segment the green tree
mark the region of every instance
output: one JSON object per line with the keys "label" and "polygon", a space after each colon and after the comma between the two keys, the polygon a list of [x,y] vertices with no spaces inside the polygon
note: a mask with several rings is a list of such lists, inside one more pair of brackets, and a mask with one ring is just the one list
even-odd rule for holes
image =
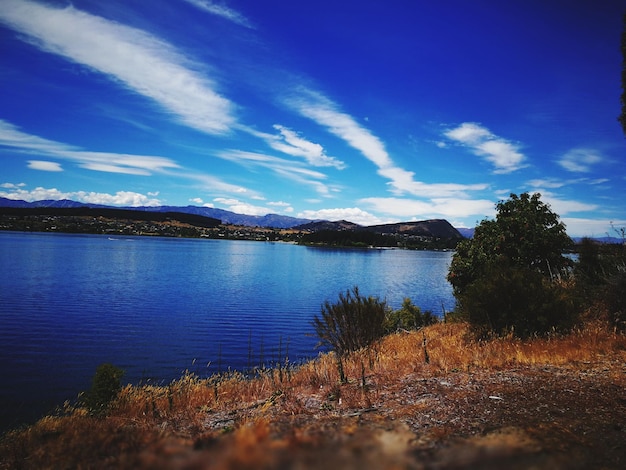
{"label": "green tree", "polygon": [[85,403],[88,409],[93,413],[97,414],[105,412],[111,403],[117,396],[122,387],[121,380],[124,374],[123,370],[109,363],[104,363],[99,365],[92,379],[92,384],[91,388],[86,394],[85,399]]}
{"label": "green tree", "polygon": [[449,270],[448,279],[454,288],[456,294],[461,294],[467,286],[484,275],[490,266],[496,263],[506,262],[514,266],[535,270],[547,277],[552,278],[571,265],[570,260],[563,256],[563,252],[574,244],[566,233],[564,224],[559,220],[559,216],[551,210],[549,205],[542,202],[539,192],[532,195],[524,193],[519,196],[512,194],[508,200],[498,202],[496,220],[484,220],[476,227],[473,239],[464,240],[458,245]]}
{"label": "green tree", "polygon": [[554,328],[565,328],[572,324],[574,305],[568,299],[565,290],[553,281],[573,264],[563,254],[572,244],[563,224],[549,206],[541,201],[539,192],[532,195],[524,193],[519,196],[511,194],[509,199],[496,204],[497,214],[495,220],[483,220],[476,229],[472,239],[461,241],[453,257],[448,277],[453,287],[459,313],[470,321],[473,326],[482,333],[487,330],[500,334],[511,330],[518,336],[547,332]]}

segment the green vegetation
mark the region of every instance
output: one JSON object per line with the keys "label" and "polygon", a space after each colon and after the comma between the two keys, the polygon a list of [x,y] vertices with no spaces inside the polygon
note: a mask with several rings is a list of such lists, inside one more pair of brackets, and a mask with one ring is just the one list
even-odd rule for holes
{"label": "green vegetation", "polygon": [[437,318],[429,311],[422,313],[420,308],[414,305],[408,297],[404,299],[402,307],[395,311],[390,308],[386,302],[372,296],[367,297],[362,296],[357,286],[352,289],[340,294],[338,302],[332,303],[328,300],[321,306],[321,316],[314,316],[312,324],[320,341],[318,346],[327,346],[336,353],[340,380],[343,384],[346,380],[343,364],[343,359],[351,353],[365,348],[369,348],[378,340],[387,334],[402,330],[415,330],[438,322]]}
{"label": "green vegetation", "polygon": [[303,234],[298,243],[305,245],[314,246],[320,245],[323,246],[357,248],[379,247],[392,248],[417,249],[429,249],[434,250],[453,249],[459,240],[448,238],[442,238],[416,235],[394,234],[382,234],[371,231],[363,230],[320,230],[315,232]]}
{"label": "green vegetation", "polygon": [[439,319],[429,311],[422,312],[420,308],[412,303],[411,298],[405,298],[401,307],[399,310],[392,311],[388,311],[385,323],[385,328],[386,332],[391,333],[401,330],[416,330],[422,327],[436,323]]}
{"label": "green vegetation", "polygon": [[457,302],[457,313],[469,321],[477,333],[513,334],[520,337],[568,329],[574,323],[575,307],[572,296],[567,293],[564,281],[569,275],[573,263],[562,254],[574,244],[565,232],[565,227],[549,206],[540,200],[540,194],[523,193],[519,196],[511,194],[509,200],[498,202],[496,220],[482,220],[475,231],[474,238],[460,242],[451,264],[448,279],[452,284]]}
{"label": "green vegetation", "polygon": [[94,414],[100,414],[106,412],[111,404],[117,397],[122,388],[121,379],[124,375],[124,371],[113,365],[108,363],[103,363],[98,367],[92,380],[92,385],[90,390],[86,394],[84,398],[85,405],[90,412]]}
{"label": "green vegetation", "polygon": [[312,324],[320,341],[319,346],[327,346],[334,350],[337,356],[340,379],[342,383],[346,381],[343,369],[343,357],[350,353],[369,346],[385,334],[385,320],[388,310],[386,302],[381,300],[377,297],[363,297],[356,285],[353,289],[339,294],[339,301],[334,304],[327,300],[321,307],[321,316],[314,316]]}
{"label": "green vegetation", "polygon": [[606,312],[607,320],[611,326],[622,331],[626,331],[626,229],[622,228],[616,232],[621,236],[621,244],[599,244],[589,239],[583,239],[580,246],[578,262],[575,269],[575,285],[583,303],[588,308],[601,307]]}

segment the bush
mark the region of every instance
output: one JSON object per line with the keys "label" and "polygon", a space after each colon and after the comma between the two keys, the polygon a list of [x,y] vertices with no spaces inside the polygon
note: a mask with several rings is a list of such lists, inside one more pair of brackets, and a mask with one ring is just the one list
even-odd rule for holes
{"label": "bush", "polygon": [[615,274],[608,279],[604,292],[606,305],[609,313],[609,320],[613,326],[617,328],[620,331],[626,331],[626,272],[622,271]]}
{"label": "bush", "polygon": [[540,273],[535,270],[505,264],[491,267],[486,275],[471,283],[458,298],[460,313],[465,316],[478,336],[485,336],[492,333],[499,335],[511,333],[516,336],[524,338],[535,334],[543,334],[555,331],[566,331],[573,326],[576,316],[576,310],[572,295],[561,285],[549,281]]}
{"label": "bush", "polygon": [[421,309],[413,304],[410,298],[405,298],[403,302],[402,307],[398,310],[388,312],[385,322],[385,330],[389,333],[402,329],[407,330],[414,330],[436,323],[439,319],[429,311],[422,312]]}
{"label": "bush", "polygon": [[597,243],[589,239],[583,239],[579,247],[579,256],[575,271],[577,290],[586,306],[602,311],[605,307],[610,325],[621,331],[626,330],[626,244],[624,238],[624,228],[617,232],[622,235],[622,243],[606,244]]}
{"label": "bush", "polygon": [[124,371],[113,365],[108,363],[102,363],[96,370],[95,374],[92,379],[92,384],[91,388],[86,394],[85,399],[85,403],[88,409],[94,414],[98,414],[106,411],[112,402],[117,396],[122,387],[121,383],[121,379],[124,375]]}
{"label": "bush", "polygon": [[340,356],[367,346],[383,336],[385,332],[385,320],[388,309],[386,302],[381,300],[377,297],[365,297],[360,294],[358,287],[339,294],[339,301],[333,304],[327,301],[321,306],[321,316],[314,316],[312,324],[320,341],[318,346],[327,345]]}

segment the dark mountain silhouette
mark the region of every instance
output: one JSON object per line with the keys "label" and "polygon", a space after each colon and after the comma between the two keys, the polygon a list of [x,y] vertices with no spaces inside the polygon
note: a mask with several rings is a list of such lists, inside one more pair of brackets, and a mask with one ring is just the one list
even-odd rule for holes
{"label": "dark mountain silhouette", "polygon": [[[166,213],[168,218],[172,218],[171,213],[185,214],[207,218],[216,219],[223,224],[238,225],[254,227],[291,228],[298,230],[313,232],[324,231],[367,231],[379,234],[397,234],[441,238],[456,240],[461,239],[465,233],[461,233],[445,220],[440,219],[369,226],[363,226],[344,220],[336,221],[312,220],[274,214],[258,216],[239,214],[222,209],[196,206],[167,206],[117,207],[93,204],[86,204],[69,200],[43,200],[32,202],[0,198],[0,207],[27,208],[74,209],[86,208],[95,209],[127,210],[136,213]],[[178,220],[183,216],[179,216],[174,220]],[[152,218],[143,220],[157,220]],[[197,223],[202,221],[198,218]]]}
{"label": "dark mountain silhouette", "polygon": [[463,237],[447,220],[441,219],[433,219],[429,220],[410,222],[404,222],[363,227],[358,230],[365,230],[380,234],[395,234],[421,236],[448,239],[462,239]]}
{"label": "dark mountain silhouette", "polygon": [[229,211],[215,208],[194,206],[166,206],[116,207],[93,204],[86,204],[69,200],[45,200],[29,202],[4,198],[0,198],[0,207],[13,207],[26,208],[30,207],[63,208],[78,208],[82,207],[101,208],[121,209],[146,212],[172,212],[190,214],[217,219],[224,224],[239,225],[257,227],[289,228],[311,221],[308,219],[297,218],[275,214],[268,214],[264,216],[255,216],[239,214]]}
{"label": "dark mountain silhouette", "polygon": [[20,207],[0,207],[0,214],[7,215],[28,216],[33,215],[56,216],[91,217],[96,218],[101,217],[109,219],[158,222],[167,222],[176,221],[198,227],[211,228],[219,226],[221,223],[219,219],[192,214],[177,212],[155,212],[105,207],[95,207],[83,205],[82,206],[72,207],[66,205],[61,207],[42,206]]}
{"label": "dark mountain silhouette", "polygon": [[294,229],[304,231],[316,232],[326,230],[336,231],[351,230],[356,230],[364,227],[357,224],[343,220],[339,221],[332,222],[330,221],[317,221],[311,222],[294,227]]}

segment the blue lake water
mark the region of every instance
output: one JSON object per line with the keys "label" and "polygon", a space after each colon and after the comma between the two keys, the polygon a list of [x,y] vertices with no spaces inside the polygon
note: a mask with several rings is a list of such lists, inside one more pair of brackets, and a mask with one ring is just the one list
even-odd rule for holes
{"label": "blue lake water", "polygon": [[0,232],[0,427],[0,431],[34,419],[88,388],[97,365],[108,361],[127,371],[123,380],[132,383],[147,382],[166,383],[181,376],[186,369],[205,377],[215,372],[274,364],[288,356],[291,363],[317,356],[310,322],[325,300],[335,301],[340,293],[357,285],[363,295],[375,295],[399,309],[404,297],[410,297],[415,305],[438,314],[455,307],[450,284],[445,280],[451,259],[451,252],[388,250],[350,250],[311,248],[282,243],[217,240]]}

